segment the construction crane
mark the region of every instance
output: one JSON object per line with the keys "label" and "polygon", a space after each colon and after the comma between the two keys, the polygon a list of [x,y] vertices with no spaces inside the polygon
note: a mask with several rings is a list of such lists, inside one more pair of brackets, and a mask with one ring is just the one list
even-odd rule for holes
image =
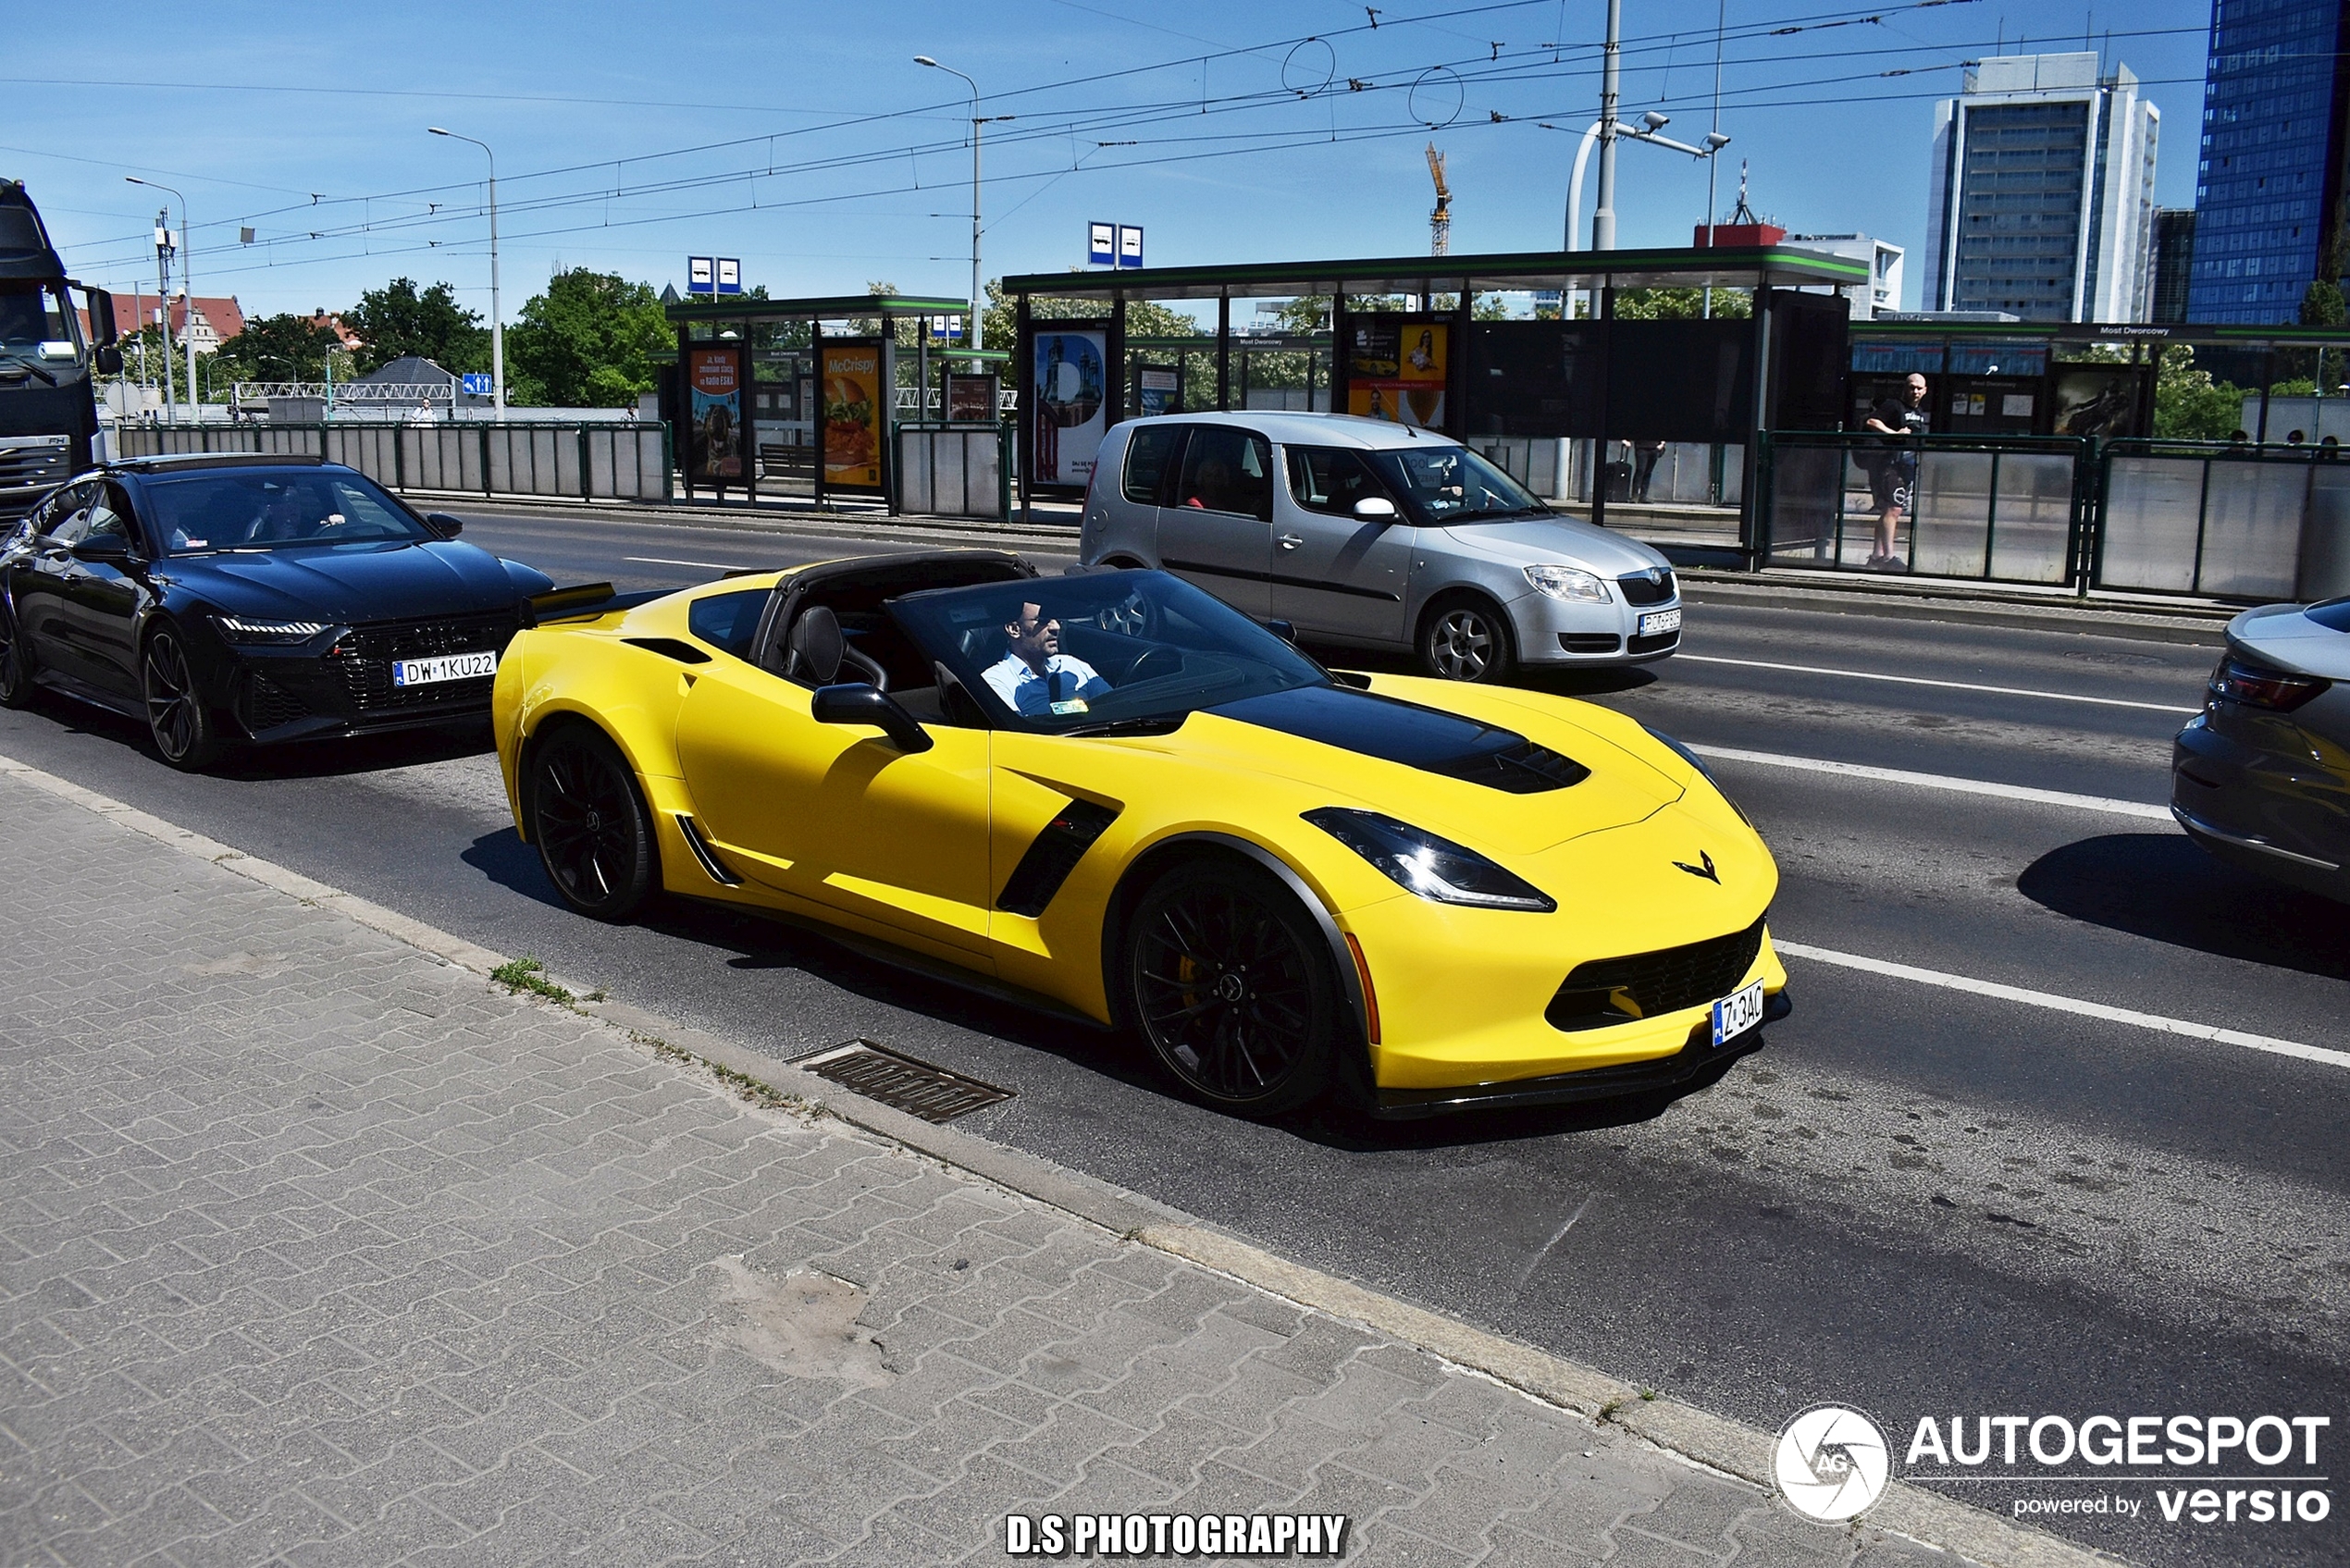
{"label": "construction crane", "polygon": [[1446,180],[1444,156],[1431,142],[1427,145],[1426,155],[1436,192],[1436,204],[1430,215],[1430,241],[1432,255],[1441,256],[1449,253],[1451,192]]}

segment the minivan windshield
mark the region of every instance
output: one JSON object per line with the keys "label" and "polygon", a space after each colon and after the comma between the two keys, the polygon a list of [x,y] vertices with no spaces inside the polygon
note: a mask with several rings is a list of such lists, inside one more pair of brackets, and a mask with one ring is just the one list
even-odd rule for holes
{"label": "minivan windshield", "polygon": [[1549,512],[1549,508],[1496,465],[1466,447],[1431,441],[1423,445],[1383,449],[1365,453],[1414,523],[1427,526],[1479,519]]}
{"label": "minivan windshield", "polygon": [[358,473],[317,469],[242,468],[150,476],[142,486],[142,511],[163,549],[173,554],[221,549],[270,550],[300,547],[380,546],[431,541],[439,537]]}
{"label": "minivan windshield", "polygon": [[1166,727],[1198,709],[1329,682],[1323,670],[1280,637],[1198,588],[1160,571],[1120,571],[1055,579],[1029,579],[916,593],[889,600],[884,608],[906,634],[1006,726],[1057,733]]}

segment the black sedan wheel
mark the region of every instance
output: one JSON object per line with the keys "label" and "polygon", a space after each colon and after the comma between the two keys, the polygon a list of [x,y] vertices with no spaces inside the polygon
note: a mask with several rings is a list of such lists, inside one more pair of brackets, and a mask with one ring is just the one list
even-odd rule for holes
{"label": "black sedan wheel", "polygon": [[164,760],[175,768],[190,771],[202,769],[216,759],[222,748],[178,632],[164,626],[148,636],[141,662],[144,705],[154,744]]}
{"label": "black sedan wheel", "polygon": [[1264,873],[1234,864],[1199,861],[1172,870],[1144,894],[1129,927],[1125,968],[1132,1015],[1166,1067],[1193,1093],[1218,1107],[1249,1116],[1269,1116],[1304,1104],[1320,1095],[1330,1080],[1339,1032],[1340,1000],[1318,932],[1291,894]]}
{"label": "black sedan wheel", "polygon": [[1418,638],[1419,661],[1429,673],[1441,678],[1468,682],[1493,682],[1506,679],[1515,665],[1512,634],[1505,616],[1488,601],[1458,597],[1440,603],[1426,617]]}
{"label": "black sedan wheel", "polygon": [[575,724],[559,731],[535,748],[526,782],[532,832],[544,867],[564,901],[579,913],[610,922],[626,919],[645,902],[659,882],[653,827],[626,759],[602,733]]}
{"label": "black sedan wheel", "polygon": [[0,604],[0,708],[19,709],[31,702],[34,689],[29,660],[19,635],[13,614],[5,604]]}

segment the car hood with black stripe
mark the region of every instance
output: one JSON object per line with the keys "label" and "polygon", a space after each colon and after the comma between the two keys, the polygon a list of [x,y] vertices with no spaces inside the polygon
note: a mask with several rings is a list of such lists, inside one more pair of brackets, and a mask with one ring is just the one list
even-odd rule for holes
{"label": "car hood with black stripe", "polygon": [[158,565],[152,576],[193,602],[231,614],[266,620],[305,620],[348,624],[470,614],[515,608],[525,597],[552,587],[546,575],[460,541],[283,547],[264,551],[222,551],[173,557]]}

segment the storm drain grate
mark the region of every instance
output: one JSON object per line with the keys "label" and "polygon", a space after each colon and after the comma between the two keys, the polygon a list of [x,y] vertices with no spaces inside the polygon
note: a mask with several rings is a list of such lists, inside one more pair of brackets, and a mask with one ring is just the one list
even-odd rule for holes
{"label": "storm drain grate", "polygon": [[934,1123],[946,1122],[1014,1096],[1012,1093],[895,1052],[867,1040],[858,1039],[792,1059],[793,1064],[866,1097]]}

